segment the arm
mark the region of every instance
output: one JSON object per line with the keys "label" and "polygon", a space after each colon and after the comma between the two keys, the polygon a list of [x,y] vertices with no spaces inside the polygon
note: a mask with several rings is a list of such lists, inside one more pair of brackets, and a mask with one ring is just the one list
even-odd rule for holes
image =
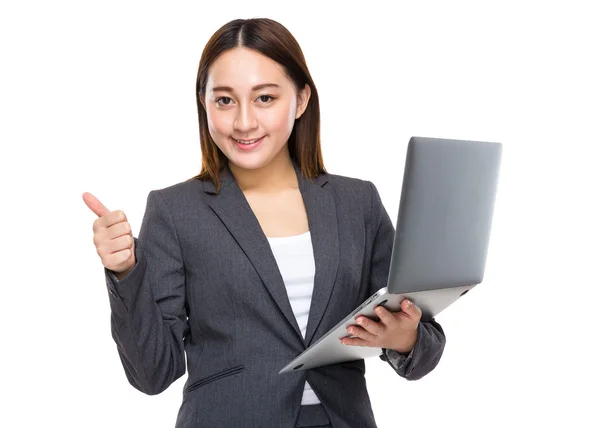
{"label": "arm", "polygon": [[157,394],[165,390],[168,386],[185,373],[185,362],[183,338],[187,335],[188,327],[185,306],[185,271],[180,246],[172,218],[162,197],[157,191],[151,191],[148,196],[146,209],[139,234],[139,240],[135,237],[135,249],[136,263],[129,273],[120,280],[108,269],[104,268],[111,310],[111,331],[128,380],[135,388],[147,394]]}
{"label": "arm", "polygon": [[[446,341],[445,335],[441,326],[433,317],[427,320],[423,319],[418,324],[417,341],[413,349],[408,354],[401,354],[396,351],[388,349],[383,349],[379,359],[387,361],[398,374],[408,380],[418,380],[433,370],[440,360]],[[386,286],[388,277],[395,231],[389,216],[382,203],[378,192],[374,184],[370,182],[371,190],[371,226],[374,232],[370,273],[370,295]]]}

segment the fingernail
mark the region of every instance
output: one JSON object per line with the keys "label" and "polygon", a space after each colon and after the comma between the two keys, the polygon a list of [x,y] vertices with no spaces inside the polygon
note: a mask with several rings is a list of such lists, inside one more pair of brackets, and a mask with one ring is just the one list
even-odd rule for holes
{"label": "fingernail", "polygon": [[412,305],[412,301],[408,300],[407,303],[407,307],[411,307]]}
{"label": "fingernail", "polygon": [[363,322],[363,318],[358,318],[357,321],[358,324],[362,324]]}

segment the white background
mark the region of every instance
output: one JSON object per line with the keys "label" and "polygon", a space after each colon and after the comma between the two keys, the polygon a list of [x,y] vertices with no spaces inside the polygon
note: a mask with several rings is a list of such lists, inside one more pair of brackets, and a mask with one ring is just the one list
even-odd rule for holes
{"label": "white background", "polygon": [[190,178],[200,170],[200,153],[194,88],[198,62],[206,41],[222,25],[234,18],[269,17],[284,23],[301,44],[321,98],[323,155],[329,172],[371,180],[376,184],[391,218],[396,220],[406,145],[412,135],[504,142],[505,146],[485,282],[438,317],[447,334],[447,347],[439,366],[423,380],[408,383],[377,358],[367,360],[368,387],[377,421],[381,428],[404,426],[441,427],[600,426],[597,409],[599,394],[598,346],[599,194],[598,152],[600,107],[599,14],[589,1],[472,1],[421,2],[293,2],[11,1],[0,6],[0,44],[2,284],[2,405],[1,427],[173,427],[186,375],[159,396],[146,396],[128,384],[110,333],[110,313],[102,266],[92,243],[94,215],[81,200],[83,192],[92,192],[110,209],[124,209],[137,237],[148,192]]}

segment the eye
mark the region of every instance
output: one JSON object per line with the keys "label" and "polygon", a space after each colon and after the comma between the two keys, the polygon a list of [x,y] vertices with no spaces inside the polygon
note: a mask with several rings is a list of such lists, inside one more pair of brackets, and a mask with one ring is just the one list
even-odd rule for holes
{"label": "eye", "polygon": [[229,103],[223,103],[224,99],[225,100],[231,101],[231,98],[227,97],[220,97],[216,99],[215,102],[217,105],[222,106],[229,105]]}
{"label": "eye", "polygon": [[[257,99],[261,99],[265,102],[263,103],[266,103],[270,101],[275,99],[275,98],[269,95],[262,95]],[[264,100],[266,98],[269,100]]]}

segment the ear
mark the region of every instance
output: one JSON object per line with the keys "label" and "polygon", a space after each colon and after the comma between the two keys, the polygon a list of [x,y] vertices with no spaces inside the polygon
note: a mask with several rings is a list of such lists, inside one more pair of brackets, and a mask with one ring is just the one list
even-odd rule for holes
{"label": "ear", "polygon": [[304,90],[299,91],[297,100],[296,119],[299,119],[306,109],[311,95],[311,89],[309,85],[305,83]]}

